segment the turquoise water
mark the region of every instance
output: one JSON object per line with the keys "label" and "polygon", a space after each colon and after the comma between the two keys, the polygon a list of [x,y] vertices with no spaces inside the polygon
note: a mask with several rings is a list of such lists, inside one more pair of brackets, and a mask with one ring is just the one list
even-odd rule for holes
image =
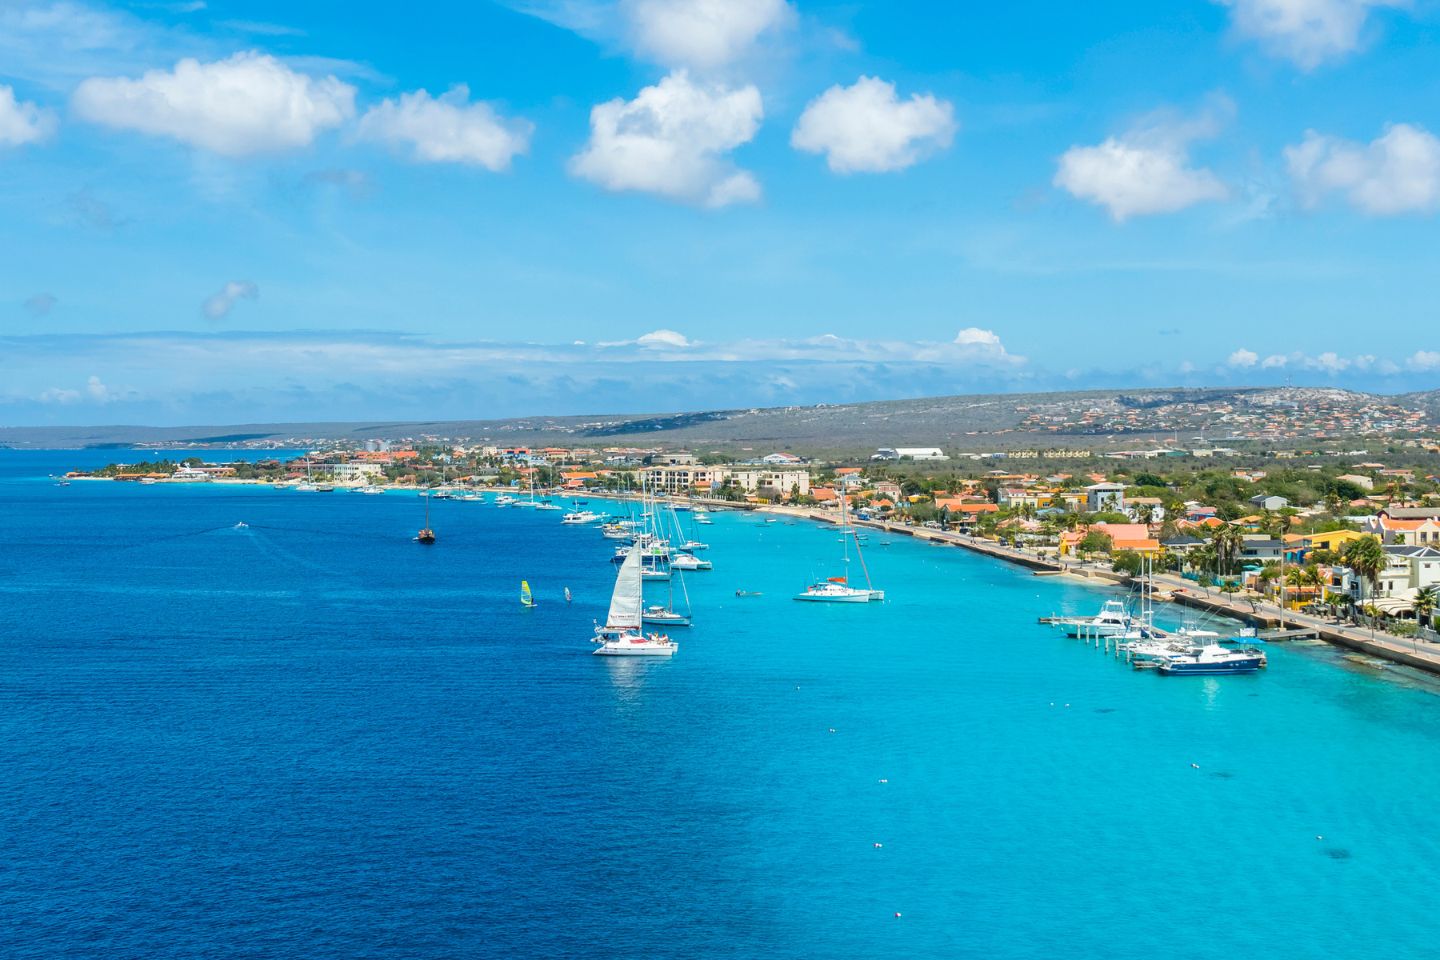
{"label": "turquoise water", "polygon": [[[866,554],[886,605],[803,605],[788,598],[812,576],[834,573],[835,531],[726,513],[699,532],[717,569],[687,578],[698,619],[669,663],[590,657],[590,622],[603,614],[614,569],[597,531],[559,527],[558,516],[463,503],[434,504],[435,548],[408,542],[424,516],[416,497],[81,482],[61,489],[39,478],[108,454],[0,452],[0,957],[78,957],[1107,957],[1425,957],[1439,929],[1427,904],[1440,879],[1431,808],[1440,783],[1436,693],[1424,680],[1360,671],[1327,648],[1275,646],[1261,676],[1181,679],[1140,673],[1035,623],[1038,614],[1093,611],[1107,593],[952,550],[874,534]],[[529,579],[542,606],[527,612],[516,602],[520,578]]]}

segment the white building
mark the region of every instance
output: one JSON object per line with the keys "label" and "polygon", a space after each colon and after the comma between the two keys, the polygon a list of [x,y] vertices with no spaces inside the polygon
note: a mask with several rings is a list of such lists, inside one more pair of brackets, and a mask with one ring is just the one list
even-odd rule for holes
{"label": "white building", "polygon": [[1091,513],[1112,512],[1124,512],[1126,506],[1124,492],[1126,488],[1123,484],[1108,482],[1101,482],[1086,487],[1086,511]]}
{"label": "white building", "polygon": [[907,459],[917,461],[946,461],[950,459],[941,448],[881,448],[871,456],[870,460],[896,460]]}

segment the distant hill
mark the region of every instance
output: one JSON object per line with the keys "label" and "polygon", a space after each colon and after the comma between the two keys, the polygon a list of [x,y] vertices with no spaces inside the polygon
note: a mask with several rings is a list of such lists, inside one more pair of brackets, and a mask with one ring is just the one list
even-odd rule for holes
{"label": "distant hill", "polygon": [[788,449],[813,453],[864,453],[883,446],[940,446],[957,452],[1042,447],[1116,448],[1142,441],[1165,441],[1189,448],[1227,440],[1287,441],[1433,432],[1440,419],[1440,391],[1402,396],[1385,396],[1322,388],[1231,388],[1223,389],[1176,389],[956,396],[833,405],[488,420],[262,424],[174,427],[122,426],[0,428],[0,445],[33,448],[127,447],[156,445],[233,446],[267,443],[298,447],[322,441],[405,440],[487,441],[502,445],[618,446],[659,444],[703,450]]}

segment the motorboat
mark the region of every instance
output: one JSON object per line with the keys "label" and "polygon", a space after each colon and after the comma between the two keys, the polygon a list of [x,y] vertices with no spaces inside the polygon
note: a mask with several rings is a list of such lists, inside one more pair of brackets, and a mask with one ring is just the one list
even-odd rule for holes
{"label": "motorboat", "polygon": [[1133,620],[1124,601],[1113,599],[1105,602],[1099,612],[1094,617],[1064,622],[1066,636],[1087,639],[1116,637],[1131,630]]}
{"label": "motorboat", "polygon": [[1267,658],[1263,652],[1253,648],[1230,649],[1217,644],[1207,644],[1196,649],[1190,653],[1180,654],[1163,659],[1158,666],[1159,673],[1166,675],[1218,675],[1251,673],[1256,672],[1267,665]]}
{"label": "motorboat", "polygon": [[603,515],[587,510],[580,510],[567,513],[562,516],[561,523],[568,525],[587,525],[604,519]]}

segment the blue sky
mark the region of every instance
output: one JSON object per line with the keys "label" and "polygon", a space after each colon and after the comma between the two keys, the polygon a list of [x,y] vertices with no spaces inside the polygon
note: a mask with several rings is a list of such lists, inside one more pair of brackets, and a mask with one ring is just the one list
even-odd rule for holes
{"label": "blue sky", "polygon": [[1192,384],[1317,383],[1393,392],[1437,386],[1436,213],[1440,208],[1440,5],[1430,0],[1178,0],[1168,3],[832,3],[774,0],[519,0],[391,5],[383,3],[0,1],[0,423],[181,422],[491,416],[824,402],[977,391]]}

